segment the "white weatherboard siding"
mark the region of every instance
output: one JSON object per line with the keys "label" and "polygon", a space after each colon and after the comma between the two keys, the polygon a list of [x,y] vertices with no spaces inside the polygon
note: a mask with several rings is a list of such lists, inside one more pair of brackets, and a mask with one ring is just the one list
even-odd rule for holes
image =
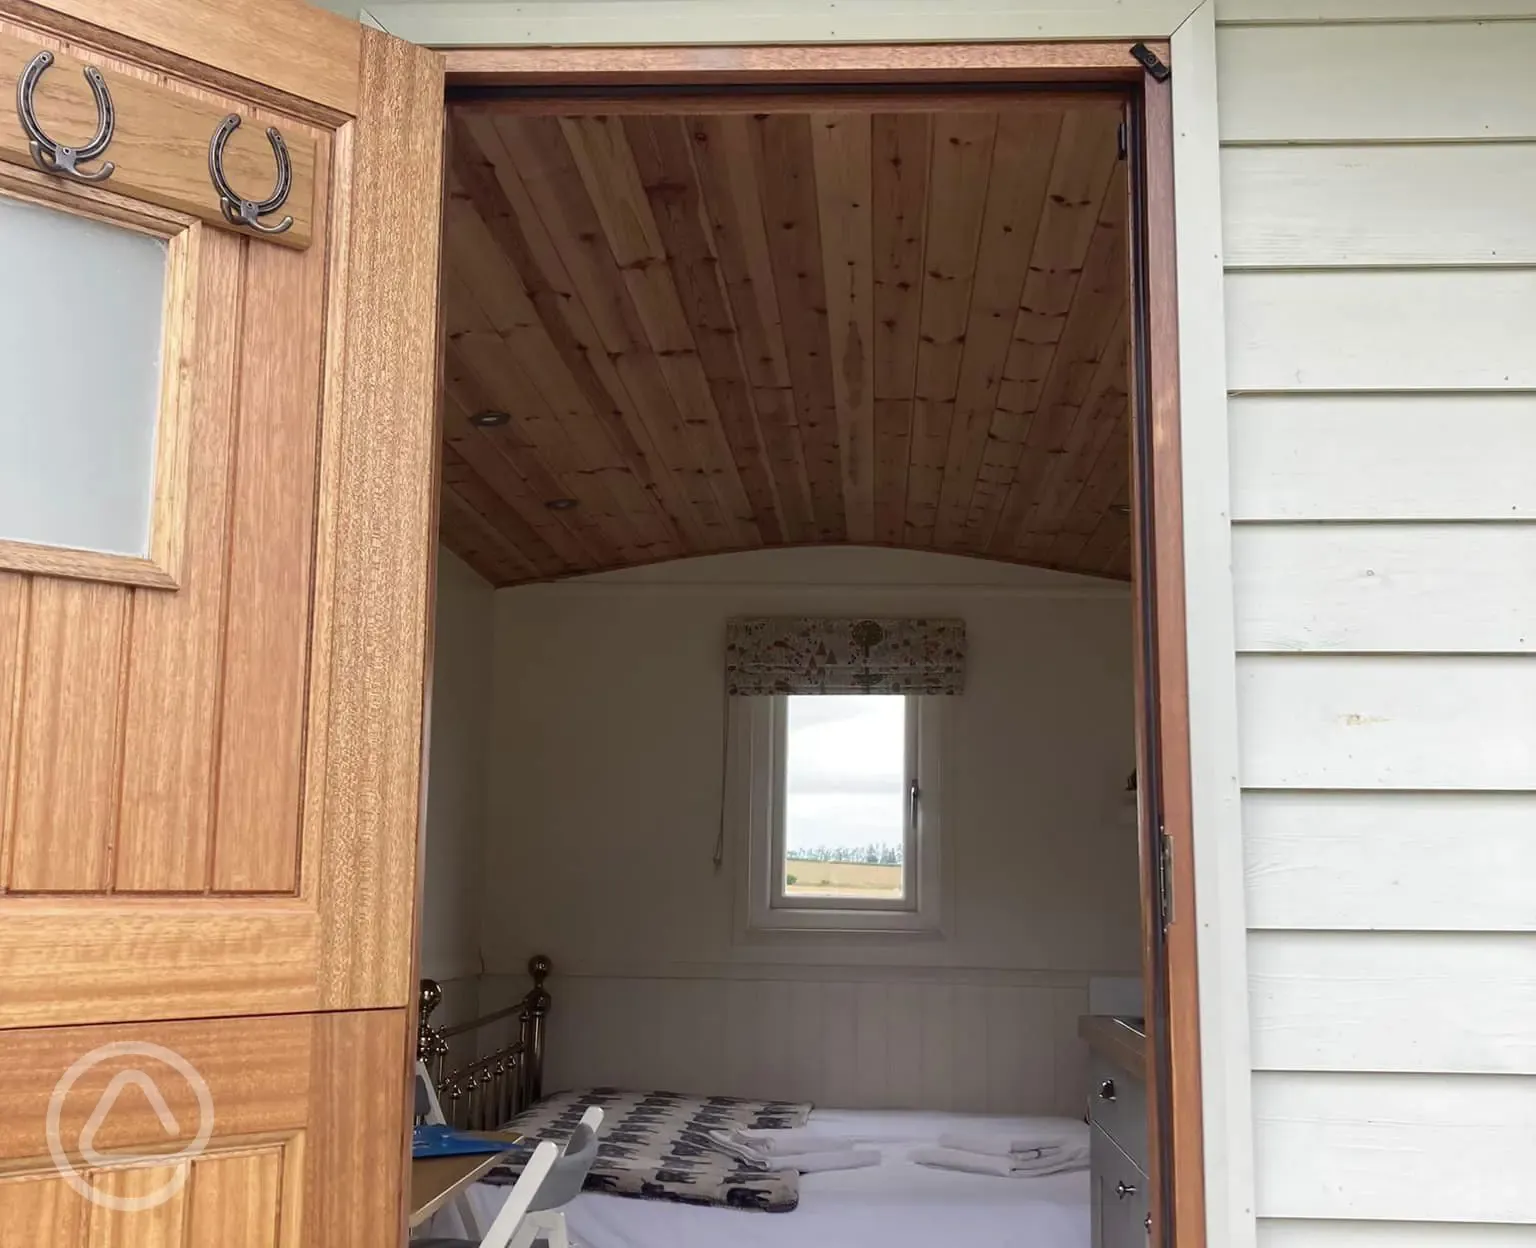
{"label": "white weatherboard siding", "polygon": [[1217,14],[1234,588],[1258,1244],[1263,1248],[1508,1248],[1536,1235],[1536,816],[1536,142],[1536,4],[1458,5],[1446,0],[1337,0],[1333,4],[1221,0]]}

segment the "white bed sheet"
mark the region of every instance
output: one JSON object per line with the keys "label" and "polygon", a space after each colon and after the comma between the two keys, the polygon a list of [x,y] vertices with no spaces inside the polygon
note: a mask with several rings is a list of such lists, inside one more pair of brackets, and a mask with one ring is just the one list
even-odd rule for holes
{"label": "white bed sheet", "polygon": [[[809,1126],[832,1135],[857,1137],[882,1153],[881,1166],[801,1176],[799,1208],[789,1213],[774,1214],[584,1193],[566,1209],[568,1229],[581,1248],[1072,1248],[1090,1248],[1090,1184],[1087,1172],[1026,1179],[966,1174],[915,1165],[906,1156],[917,1145],[934,1143],[941,1132],[986,1129],[1005,1134],[1029,1119],[917,1112],[820,1109],[813,1111]],[[476,1183],[470,1196],[486,1226],[509,1189]]]}

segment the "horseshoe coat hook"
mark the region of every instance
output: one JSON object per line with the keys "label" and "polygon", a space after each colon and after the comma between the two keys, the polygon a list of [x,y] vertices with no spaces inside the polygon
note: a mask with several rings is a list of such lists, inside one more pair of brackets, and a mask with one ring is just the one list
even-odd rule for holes
{"label": "horseshoe coat hook", "polygon": [[229,184],[223,169],[223,153],[229,138],[242,122],[239,114],[230,114],[219,125],[210,141],[209,154],[209,171],[212,182],[219,196],[221,213],[230,224],[249,228],[265,234],[277,234],[287,231],[293,223],[293,217],[285,215],[276,225],[267,225],[258,219],[279,209],[288,196],[291,184],[291,166],[285,143],[276,127],[268,127],[266,133],[277,164],[277,180],[272,194],[265,199],[253,201],[240,197]]}
{"label": "horseshoe coat hook", "polygon": [[97,132],[89,142],[77,148],[58,144],[47,136],[37,121],[33,98],[37,82],[55,60],[53,52],[45,50],[38,53],[27,65],[17,82],[17,110],[21,126],[28,137],[30,154],[37,167],[48,173],[71,176],[86,182],[102,182],[111,176],[115,167],[113,161],[106,161],[94,172],[84,172],[78,164],[99,157],[111,142],[115,121],[114,106],[103,75],[93,66],[86,66],[83,72],[93,94],[98,120]]}

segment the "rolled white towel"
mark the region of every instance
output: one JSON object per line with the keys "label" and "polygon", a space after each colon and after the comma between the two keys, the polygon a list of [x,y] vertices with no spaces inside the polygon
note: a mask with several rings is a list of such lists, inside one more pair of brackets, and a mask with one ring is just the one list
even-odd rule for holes
{"label": "rolled white towel", "polygon": [[833,1136],[804,1128],[759,1129],[735,1128],[730,1135],[735,1142],[768,1156],[786,1156],[805,1153],[828,1153],[852,1150],[858,1142],[854,1137]]}
{"label": "rolled white towel", "polygon": [[1055,1156],[1020,1158],[971,1151],[947,1147],[929,1146],[913,1150],[909,1156],[912,1161],[927,1166],[1002,1177],[1021,1178],[1037,1177],[1085,1169],[1089,1166],[1087,1148],[1058,1150]]}
{"label": "rolled white towel", "polygon": [[943,1147],[927,1146],[914,1149],[909,1155],[911,1160],[920,1165],[1010,1178],[1014,1172],[1012,1158]]}
{"label": "rolled white towel", "polygon": [[1046,1118],[1032,1121],[1024,1126],[1009,1129],[1007,1133],[967,1132],[942,1133],[937,1139],[940,1147],[1001,1157],[1034,1153],[1044,1149],[1086,1147],[1089,1139],[1089,1127],[1081,1121],[1064,1118]]}
{"label": "rolled white towel", "polygon": [[871,1149],[845,1149],[832,1151],[797,1153],[767,1157],[767,1169],[771,1171],[796,1171],[802,1174],[867,1167],[881,1164],[881,1153]]}
{"label": "rolled white towel", "polygon": [[1037,1177],[1085,1169],[1089,1167],[1090,1151],[1086,1144],[1080,1147],[1072,1146],[1055,1149],[1042,1149],[1037,1157],[1015,1156],[1013,1174],[1018,1177]]}

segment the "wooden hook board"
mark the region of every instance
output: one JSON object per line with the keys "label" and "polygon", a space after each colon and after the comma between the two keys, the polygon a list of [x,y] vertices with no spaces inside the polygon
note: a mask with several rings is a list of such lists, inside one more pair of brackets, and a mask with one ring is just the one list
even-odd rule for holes
{"label": "wooden hook board", "polygon": [[[117,70],[109,61],[94,59],[110,91],[115,117],[112,140],[101,158],[84,166],[95,170],[107,159],[116,165],[113,174],[95,187],[188,214],[221,227],[296,249],[307,248],[312,237],[315,196],[316,143],[314,132],[300,123],[283,122],[279,127],[291,162],[291,188],[283,205],[268,218],[272,223],[291,215],[294,224],[281,234],[259,234],[226,221],[209,173],[209,143],[219,125],[232,111],[240,113],[244,123],[231,135],[224,153],[225,174],[236,192],[257,201],[270,194],[277,178],[277,164],[266,134],[267,120],[250,106],[237,101],[221,101]],[[49,138],[64,144],[83,145],[97,130],[97,106],[84,73],[86,62],[66,53],[56,42],[35,37],[20,28],[0,22],[0,160],[36,169],[17,109],[17,83],[30,61],[45,48],[57,57],[38,81],[33,96],[37,121]],[[77,181],[61,174],[57,181],[66,185]]]}

